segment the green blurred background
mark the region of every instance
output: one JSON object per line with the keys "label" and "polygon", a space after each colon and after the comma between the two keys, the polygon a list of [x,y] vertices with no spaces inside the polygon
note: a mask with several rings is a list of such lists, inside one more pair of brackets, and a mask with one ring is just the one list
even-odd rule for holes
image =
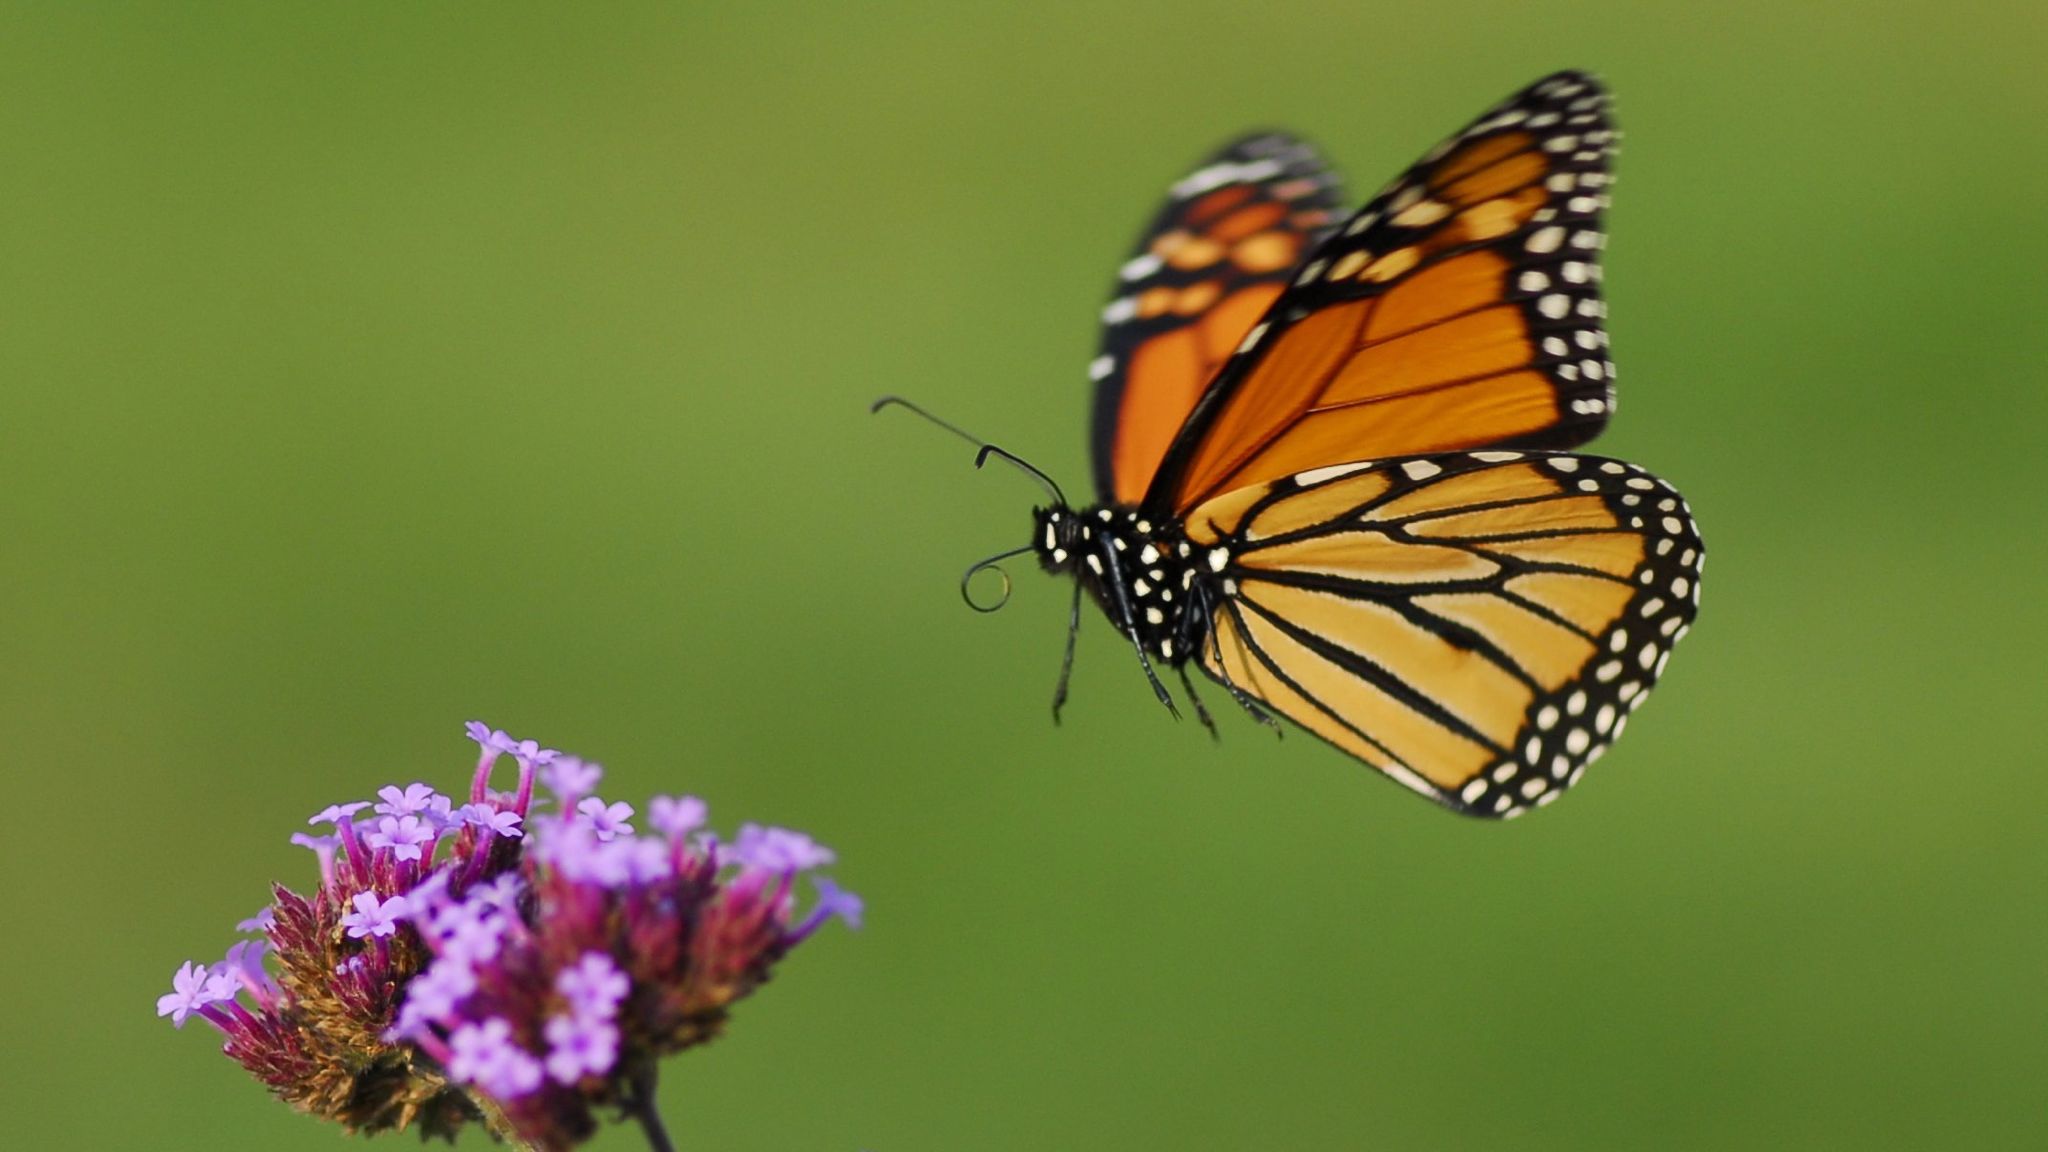
{"label": "green blurred background", "polygon": [[[1235,3],[845,5],[9,5],[0,28],[0,707],[14,816],[1,843],[0,1143],[12,1148],[329,1148],[345,1138],[274,1103],[196,1028],[175,1032],[151,1012],[179,960],[217,956],[274,877],[305,882],[312,862],[284,840],[313,809],[395,780],[463,781],[472,716],[605,761],[618,797],[697,790],[720,822],[782,821],[836,846],[871,920],[805,947],[717,1045],[670,1064],[663,1099],[685,1147],[747,1150],[2037,1147],[2048,1116],[2048,902],[2043,893],[2043,380],[2048,377],[2048,10],[2037,4]],[[1111,273],[1166,183],[1222,137],[1271,123],[1318,138],[1361,194],[1521,83],[1566,65],[1602,71],[1628,131],[1607,279],[1626,404],[1600,449],[1646,463],[1688,493],[1713,550],[1703,620],[1629,738],[1566,803],[1507,827],[1448,817],[1300,734],[1279,743],[1232,716],[1221,748],[1158,711],[1129,655],[1091,618],[1065,727],[1048,720],[1066,593],[1025,569],[1008,611],[975,617],[953,589],[965,562],[1024,540],[1033,488],[908,418],[864,415],[875,394],[902,390],[1085,487],[1084,368]]]}

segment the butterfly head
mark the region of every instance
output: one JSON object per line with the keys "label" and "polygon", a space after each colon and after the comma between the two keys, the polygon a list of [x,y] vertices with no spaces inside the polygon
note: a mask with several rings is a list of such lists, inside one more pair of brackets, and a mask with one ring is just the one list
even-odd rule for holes
{"label": "butterfly head", "polygon": [[1085,548],[1092,542],[1093,528],[1074,510],[1062,503],[1033,509],[1034,531],[1032,548],[1046,571],[1057,574],[1071,571],[1079,565]]}

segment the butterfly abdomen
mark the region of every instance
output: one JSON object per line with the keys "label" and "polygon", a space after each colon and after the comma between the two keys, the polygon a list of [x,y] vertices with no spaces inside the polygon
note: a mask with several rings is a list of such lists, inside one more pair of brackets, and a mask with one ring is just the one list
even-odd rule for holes
{"label": "butterfly abdomen", "polygon": [[1077,511],[1061,507],[1037,509],[1034,548],[1047,572],[1074,575],[1120,630],[1133,634],[1146,652],[1175,666],[1195,655],[1207,626],[1207,607],[1220,592],[1220,565],[1211,564],[1204,553],[1194,548],[1176,524],[1153,523],[1132,507],[1105,505]]}

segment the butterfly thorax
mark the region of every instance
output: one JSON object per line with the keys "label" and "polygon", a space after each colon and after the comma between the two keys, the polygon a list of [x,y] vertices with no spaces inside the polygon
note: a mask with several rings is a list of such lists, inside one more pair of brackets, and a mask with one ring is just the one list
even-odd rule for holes
{"label": "butterfly thorax", "polygon": [[1195,655],[1207,627],[1207,606],[1221,595],[1220,579],[1183,535],[1178,524],[1151,521],[1130,506],[1104,505],[1078,510],[1060,506],[1035,509],[1034,549],[1047,572],[1072,574],[1096,600],[1117,628],[1133,635],[1147,652],[1175,666]]}

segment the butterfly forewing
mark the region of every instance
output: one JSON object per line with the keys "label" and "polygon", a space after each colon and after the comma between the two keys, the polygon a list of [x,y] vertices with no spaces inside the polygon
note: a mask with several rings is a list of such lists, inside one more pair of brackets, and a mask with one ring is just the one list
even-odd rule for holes
{"label": "butterfly forewing", "polygon": [[1190,542],[1215,556],[1226,595],[1211,607],[1213,635],[1202,660],[1207,671],[1417,791],[1473,815],[1505,816],[1553,799],[1610,745],[1658,677],[1697,609],[1702,546],[1685,502],[1669,485],[1631,464],[1593,457],[1543,452],[1483,451],[1407,457],[1321,468],[1240,489],[1196,507],[1185,521]]}
{"label": "butterfly forewing", "polygon": [[1134,505],[1144,494],[1166,450],[1218,368],[1286,287],[1294,270],[1342,213],[1337,181],[1307,144],[1285,134],[1263,133],[1246,136],[1219,151],[1170,189],[1168,199],[1124,265],[1105,313],[1101,348],[1089,371],[1095,382],[1092,450],[1098,491],[1103,500]]}
{"label": "butterfly forewing", "polygon": [[[1154,473],[1143,506],[1161,516],[1177,514],[1218,495],[1335,461],[1484,447],[1570,447],[1592,438],[1604,424],[1613,402],[1598,262],[1614,135],[1605,90],[1591,76],[1570,71],[1549,77],[1503,102],[1434,150],[1317,247],[1217,371]],[[1150,415],[1127,390],[1118,419]]]}

